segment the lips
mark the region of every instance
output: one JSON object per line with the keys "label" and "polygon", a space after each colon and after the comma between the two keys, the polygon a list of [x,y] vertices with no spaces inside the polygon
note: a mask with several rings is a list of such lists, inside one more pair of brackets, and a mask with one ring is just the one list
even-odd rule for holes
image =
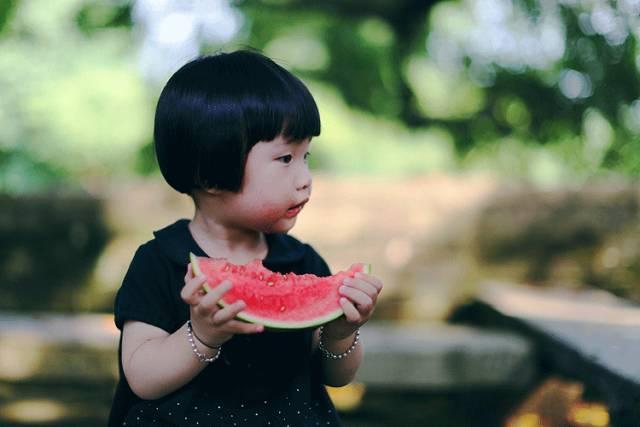
{"label": "lips", "polygon": [[289,208],[286,213],[285,216],[289,218],[295,217],[302,209],[304,206],[308,201],[308,199],[307,199],[302,202]]}

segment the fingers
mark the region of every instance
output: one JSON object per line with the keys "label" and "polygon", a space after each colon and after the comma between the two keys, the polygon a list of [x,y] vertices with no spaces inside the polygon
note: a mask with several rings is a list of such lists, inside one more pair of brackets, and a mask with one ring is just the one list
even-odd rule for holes
{"label": "fingers", "polygon": [[346,320],[351,323],[358,323],[362,320],[362,316],[356,307],[346,298],[340,298],[339,302],[341,307],[343,310]]}
{"label": "fingers", "polygon": [[211,321],[213,326],[224,328],[227,332],[235,334],[240,333],[244,334],[261,332],[265,329],[263,325],[247,323],[242,321],[235,320],[239,313],[246,307],[246,302],[239,300],[219,310],[212,316]]}
{"label": "fingers", "polygon": [[339,289],[340,294],[344,297],[340,299],[340,304],[345,314],[346,320],[351,323],[363,323],[370,317],[374,310],[377,300],[378,295],[382,288],[382,282],[375,277],[362,273],[357,273],[353,278],[347,278],[343,280],[343,284]]}
{"label": "fingers", "polygon": [[[368,295],[365,291],[358,287],[346,285],[339,287],[340,294],[348,298],[352,302],[359,306],[363,311],[370,311],[374,304],[374,300],[372,296]],[[372,295],[376,295],[375,293]]]}
{"label": "fingers", "polygon": [[344,287],[350,287],[354,289],[360,290],[362,292],[374,301],[377,301],[378,291],[372,284],[361,279],[356,278],[350,279],[352,278],[346,278],[343,282]]}
{"label": "fingers", "polygon": [[235,318],[245,307],[246,309],[246,304],[243,300],[239,300],[221,309],[214,313],[212,317],[212,324],[218,326],[228,322]]}
{"label": "fingers", "polygon": [[[213,288],[208,287],[206,280],[203,276],[194,276],[191,264],[189,264],[184,278],[185,284],[181,292],[181,298],[187,303],[191,305],[191,317],[195,325],[199,324],[203,331],[202,336],[210,339],[210,342],[225,342],[232,336],[236,334],[252,334],[264,331],[264,325],[258,325],[235,320],[236,316],[246,307],[246,302],[239,300],[222,308],[218,305],[221,299],[232,287],[232,283],[228,280],[223,281]],[[207,287],[207,292],[204,291],[203,287]]]}
{"label": "fingers", "polygon": [[357,275],[353,278],[348,278],[344,279],[343,284],[339,289],[340,294],[348,298],[354,303],[363,311],[367,312],[371,311],[377,302],[377,298],[383,284],[378,279],[365,275]]}
{"label": "fingers", "polygon": [[223,296],[227,292],[232,288],[232,283],[228,280],[224,280],[217,285],[213,288],[208,288],[210,289],[205,295],[201,297],[198,303],[199,307],[206,310],[212,310],[217,307],[218,302]]}
{"label": "fingers", "polygon": [[205,322],[213,327],[221,329],[228,333],[234,334],[239,333],[251,333],[262,332],[264,328],[263,325],[257,325],[234,320],[246,307],[246,302],[239,300],[220,308],[219,303],[223,295],[231,289],[232,285],[230,281],[224,281],[203,297],[195,308],[197,314],[207,319]]}
{"label": "fingers", "polygon": [[230,320],[226,325],[227,329],[234,334],[248,334],[259,333],[264,331],[264,326],[259,324],[255,324],[247,323],[242,321],[234,320]]}
{"label": "fingers", "polygon": [[202,295],[202,288],[206,282],[205,278],[201,276],[197,276],[193,277],[187,275],[185,278],[185,285],[181,291],[181,298],[186,302],[192,305],[197,304],[199,300]]}
{"label": "fingers", "polygon": [[191,317],[194,327],[201,331],[198,335],[204,342],[222,344],[226,342],[236,334],[252,334],[264,332],[264,325],[248,323],[234,318],[247,306],[244,301],[239,300],[222,308],[218,308],[213,312],[203,310],[199,310],[200,305],[192,307]]}
{"label": "fingers", "polygon": [[382,282],[379,278],[363,273],[358,272],[354,275],[355,279],[359,279],[364,281],[369,284],[376,289],[376,293],[379,294],[383,287],[383,283]]}
{"label": "fingers", "polygon": [[188,265],[187,271],[184,278],[185,283],[191,278],[195,276],[194,272],[193,274],[192,264],[190,262]]}

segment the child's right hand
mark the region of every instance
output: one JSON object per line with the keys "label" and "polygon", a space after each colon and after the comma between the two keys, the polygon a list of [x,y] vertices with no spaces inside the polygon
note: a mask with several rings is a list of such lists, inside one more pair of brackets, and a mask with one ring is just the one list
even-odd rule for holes
{"label": "child's right hand", "polygon": [[206,279],[201,276],[194,276],[192,270],[190,263],[185,278],[185,285],[181,292],[181,298],[190,305],[190,316],[193,329],[197,337],[210,346],[220,346],[237,334],[249,334],[263,332],[263,325],[250,324],[234,319],[246,306],[245,302],[240,300],[223,308],[219,307],[218,302],[226,292],[230,290],[232,286],[231,281],[224,281],[207,293],[202,289]]}

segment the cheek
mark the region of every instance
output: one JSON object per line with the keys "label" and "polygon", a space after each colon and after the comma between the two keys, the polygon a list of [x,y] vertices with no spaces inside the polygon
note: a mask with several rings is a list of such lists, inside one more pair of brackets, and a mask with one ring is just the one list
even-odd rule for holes
{"label": "cheek", "polygon": [[248,215],[248,222],[252,224],[252,227],[267,233],[280,232],[288,231],[275,228],[273,227],[277,224],[284,218],[282,208],[277,205],[266,203],[260,203],[254,205]]}
{"label": "cheek", "polygon": [[253,212],[258,215],[263,216],[273,215],[276,211],[276,207],[272,205],[265,204],[261,204],[256,206],[255,207],[253,211]]}
{"label": "cheek", "polygon": [[277,185],[264,185],[268,177],[268,174],[264,174],[258,177],[251,176],[252,180],[248,181],[242,195],[242,205],[240,209],[246,214],[254,217],[263,218],[267,221],[276,217],[281,217],[291,202],[285,195],[289,194]]}
{"label": "cheek", "polygon": [[282,209],[281,205],[271,201],[265,200],[261,200],[254,203],[247,207],[250,211],[252,215],[263,217],[269,217],[282,214]]}

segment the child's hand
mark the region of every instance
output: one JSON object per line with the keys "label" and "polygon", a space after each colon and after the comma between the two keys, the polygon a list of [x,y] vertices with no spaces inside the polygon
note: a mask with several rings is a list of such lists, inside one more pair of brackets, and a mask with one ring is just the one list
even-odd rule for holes
{"label": "child's hand", "polygon": [[324,328],[323,334],[330,339],[340,340],[352,335],[359,327],[366,323],[374,311],[378,295],[382,289],[383,285],[381,280],[371,275],[363,273],[356,273],[354,278],[348,278],[344,279],[343,284],[338,290],[342,296],[339,302],[344,312],[343,316],[327,324]]}
{"label": "child's hand", "polygon": [[224,294],[231,289],[232,285],[231,281],[224,281],[207,293],[202,289],[206,279],[201,276],[193,276],[190,263],[185,278],[185,285],[181,292],[181,298],[190,305],[190,317],[195,335],[208,346],[220,346],[236,334],[247,334],[260,332],[264,329],[263,325],[257,325],[235,320],[236,316],[247,306],[241,299],[223,308],[217,304]]}

